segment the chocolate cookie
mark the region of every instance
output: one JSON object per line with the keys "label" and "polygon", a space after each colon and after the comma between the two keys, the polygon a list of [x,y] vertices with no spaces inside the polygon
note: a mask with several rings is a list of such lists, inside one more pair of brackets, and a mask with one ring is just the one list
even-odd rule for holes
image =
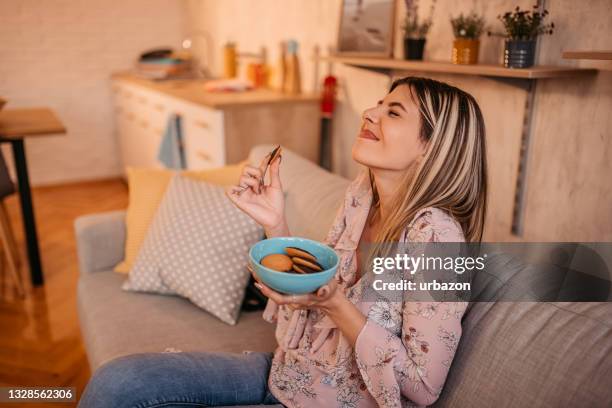
{"label": "chocolate cookie", "polygon": [[311,269],[316,272],[324,271],[323,270],[323,268],[318,262],[298,257],[293,257],[290,259],[294,262],[293,263],[300,266],[304,266]]}
{"label": "chocolate cookie", "polygon": [[296,273],[305,274],[315,273],[319,271],[315,270],[303,265],[299,265],[295,263],[293,265],[293,269]]}
{"label": "chocolate cookie", "polygon": [[314,255],[307,251],[303,249],[295,247],[287,247],[286,246],[285,251],[290,257],[297,257],[309,260],[317,263],[317,259]]}

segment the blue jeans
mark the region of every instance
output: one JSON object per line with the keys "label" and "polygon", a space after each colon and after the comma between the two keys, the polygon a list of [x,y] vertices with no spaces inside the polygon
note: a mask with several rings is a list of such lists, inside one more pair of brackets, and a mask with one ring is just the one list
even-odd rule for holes
{"label": "blue jeans", "polygon": [[267,384],[271,363],[272,353],[251,352],[244,354],[195,352],[180,352],[176,353],[141,353],[118,358],[107,363],[96,371],[87,386],[79,402],[79,408],[112,408],[195,407],[229,405],[270,404],[279,404],[276,398],[269,392]]}

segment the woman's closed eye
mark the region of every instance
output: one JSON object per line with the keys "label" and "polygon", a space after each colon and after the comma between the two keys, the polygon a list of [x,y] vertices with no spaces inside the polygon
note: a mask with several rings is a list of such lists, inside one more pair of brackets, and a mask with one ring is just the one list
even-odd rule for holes
{"label": "woman's closed eye", "polygon": [[389,110],[388,113],[389,116],[392,117],[398,117],[400,116],[399,113],[395,112],[396,111]]}

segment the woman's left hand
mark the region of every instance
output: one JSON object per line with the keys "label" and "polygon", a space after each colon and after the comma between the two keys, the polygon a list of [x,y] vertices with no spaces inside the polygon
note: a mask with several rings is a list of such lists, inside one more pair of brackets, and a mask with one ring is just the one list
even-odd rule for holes
{"label": "woman's left hand", "polygon": [[275,291],[263,284],[255,273],[250,265],[247,266],[256,281],[255,285],[264,295],[275,302],[279,305],[286,305],[292,309],[306,309],[315,308],[321,310],[330,317],[346,337],[354,348],[359,335],[366,323],[366,318],[362,313],[346,296],[342,290],[339,290],[337,281],[333,279],[328,283],[319,288],[316,292],[302,295],[285,295]]}
{"label": "woman's left hand", "polygon": [[336,304],[335,300],[340,296],[343,296],[342,291],[338,290],[338,284],[334,278],[328,283],[322,286],[314,292],[301,295],[286,295],[275,291],[264,284],[249,266],[249,269],[256,281],[255,286],[267,297],[279,305],[287,305],[292,309],[309,309],[314,308],[321,309],[328,312]]}

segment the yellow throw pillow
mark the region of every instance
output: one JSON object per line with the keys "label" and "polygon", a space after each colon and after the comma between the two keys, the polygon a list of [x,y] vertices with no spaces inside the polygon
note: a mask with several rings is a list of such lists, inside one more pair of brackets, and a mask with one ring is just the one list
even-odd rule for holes
{"label": "yellow throw pillow", "polygon": [[[128,168],[129,203],[127,208],[125,221],[127,234],[125,246],[125,259],[115,267],[114,272],[129,273],[133,263],[144,240],[148,228],[162,199],[169,182],[176,171],[163,169],[141,168]],[[237,183],[243,168],[249,161],[245,160],[236,164],[209,170],[195,171],[185,171],[181,174],[194,179],[209,182],[216,185],[227,186]]]}

